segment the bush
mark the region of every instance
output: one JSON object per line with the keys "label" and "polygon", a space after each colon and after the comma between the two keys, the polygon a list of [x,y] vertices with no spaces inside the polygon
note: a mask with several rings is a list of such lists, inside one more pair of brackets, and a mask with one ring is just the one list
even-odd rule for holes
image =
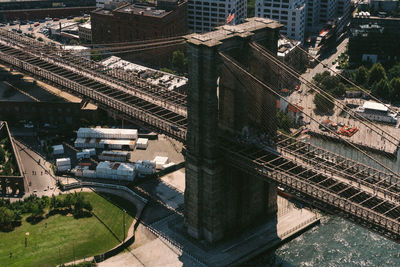
{"label": "bush", "polygon": [[332,97],[328,95],[325,93],[318,93],[314,96],[314,100],[313,101],[316,107],[316,111],[323,113],[333,112],[334,104]]}
{"label": "bush", "polygon": [[15,219],[16,218],[14,212],[6,207],[0,207],[0,230],[5,231],[9,231],[13,230],[14,227],[13,227]]}

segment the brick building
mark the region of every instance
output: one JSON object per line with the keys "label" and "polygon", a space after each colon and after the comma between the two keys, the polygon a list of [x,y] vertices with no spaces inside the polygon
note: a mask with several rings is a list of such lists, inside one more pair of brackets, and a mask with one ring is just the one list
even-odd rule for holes
{"label": "brick building", "polygon": [[92,33],[92,37],[93,43],[131,42],[132,41],[144,40],[183,35],[187,33],[187,2],[180,0],[161,0],[156,2],[158,4],[144,3],[127,4],[111,10],[105,9],[97,9],[91,13]]}
{"label": "brick building", "polygon": [[78,32],[79,38],[82,42],[87,43],[91,43],[92,41],[92,36],[91,23],[89,22],[86,23],[78,25]]}

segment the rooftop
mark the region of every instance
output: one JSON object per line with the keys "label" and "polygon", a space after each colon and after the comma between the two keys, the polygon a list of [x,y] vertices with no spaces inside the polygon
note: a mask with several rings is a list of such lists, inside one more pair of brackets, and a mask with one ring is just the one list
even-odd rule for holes
{"label": "rooftop", "polygon": [[363,106],[364,109],[376,110],[379,111],[386,112],[388,111],[388,107],[380,103],[370,101],[366,101]]}
{"label": "rooftop", "polygon": [[115,56],[111,56],[101,62],[101,64],[110,68],[120,68],[129,71],[133,72],[137,75],[144,79],[146,79],[149,83],[160,86],[165,87],[170,90],[174,90],[186,85],[188,83],[188,79],[184,77],[178,76],[168,73],[153,69],[127,61]]}
{"label": "rooftop", "polygon": [[251,32],[267,27],[273,29],[279,28],[283,27],[283,25],[273,20],[266,18],[262,18],[254,17],[246,19],[244,23],[237,25],[226,25],[217,27],[215,31],[200,34],[196,33],[185,36],[189,43],[193,44],[198,45],[202,44],[210,47],[215,46],[221,44],[223,40],[236,36],[240,36],[245,37],[250,36],[254,33]]}
{"label": "rooftop", "polygon": [[91,29],[91,23],[89,22],[85,22],[87,23],[80,24],[79,27],[89,29]]}
{"label": "rooftop", "polygon": [[289,40],[282,38],[278,40],[278,50],[277,55],[282,57],[286,55],[291,51],[297,46],[300,45],[300,41],[292,40],[289,41]]}
{"label": "rooftop", "polygon": [[163,9],[161,9],[156,6],[141,4],[132,4],[130,5],[125,5],[115,9],[114,10],[100,9],[95,10],[94,12],[100,14],[113,16],[116,13],[124,13],[133,15],[137,15],[150,17],[154,17],[161,18],[171,13],[172,9],[167,11]]}

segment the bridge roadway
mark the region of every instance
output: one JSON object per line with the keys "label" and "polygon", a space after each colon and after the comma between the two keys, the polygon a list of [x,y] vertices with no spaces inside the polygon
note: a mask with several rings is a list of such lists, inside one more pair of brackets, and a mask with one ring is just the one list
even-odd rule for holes
{"label": "bridge roadway", "polygon": [[[400,203],[398,198],[392,198],[375,193],[365,187],[359,187],[357,183],[353,184],[343,176],[333,175],[327,171],[324,167],[318,168],[315,166],[316,162],[310,161],[306,164],[304,159],[281,154],[275,150],[270,148],[257,146],[250,143],[241,143],[227,139],[222,139],[222,150],[227,161],[232,166],[237,167],[250,174],[255,175],[269,182],[273,182],[295,192],[298,198],[311,203],[319,208],[351,219],[357,223],[385,235],[393,240],[400,241]],[[337,167],[332,173],[338,173],[341,167]],[[322,160],[321,164],[328,164]]]}
{"label": "bridge roadway", "polygon": [[286,135],[280,135],[277,144],[277,151],[283,156],[287,158],[296,160],[303,165],[312,166],[316,169],[324,172],[325,174],[334,175],[342,181],[351,185],[354,183],[364,190],[380,196],[391,201],[400,202],[400,179],[399,174],[381,171],[366,165],[321,148]]}
{"label": "bridge roadway", "polygon": [[88,99],[93,102],[108,110],[112,109],[121,113],[128,118],[138,120],[147,127],[167,134],[181,141],[185,141],[186,131],[186,98],[178,93],[169,91],[167,93],[165,87],[161,90],[159,86],[154,87],[140,81],[136,82],[143,87],[128,84],[126,81],[112,77],[106,73],[116,74],[115,71],[104,70],[103,72],[94,71],[93,68],[85,68],[80,65],[80,61],[75,57],[68,56],[62,57],[51,52],[45,53],[47,48],[36,41],[27,39],[17,34],[1,30],[0,33],[0,60],[5,62],[19,69],[56,84],[83,98]]}

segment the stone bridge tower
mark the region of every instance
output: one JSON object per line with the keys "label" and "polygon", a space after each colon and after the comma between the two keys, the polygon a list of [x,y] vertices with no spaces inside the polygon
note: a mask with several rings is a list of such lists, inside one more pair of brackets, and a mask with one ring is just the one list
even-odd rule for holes
{"label": "stone bridge tower", "polygon": [[[261,128],[268,124],[267,130],[273,137],[276,132],[275,118],[276,114],[276,99],[266,94],[262,89],[252,85],[240,84],[236,76],[227,70],[222,64],[219,52],[229,55],[246,67],[248,71],[263,80],[272,83],[276,80],[270,65],[258,58],[256,53],[249,48],[249,43],[254,41],[262,45],[268,50],[276,53],[279,31],[282,25],[268,19],[256,18],[249,18],[245,23],[234,26],[221,26],[215,31],[203,34],[192,34],[187,36],[187,51],[189,58],[188,121],[186,165],[185,214],[185,223],[188,234],[197,239],[204,240],[212,243],[238,234],[246,228],[263,221],[267,217],[276,214],[276,186],[250,176],[241,170],[229,167],[224,162],[224,157],[219,150],[219,137],[223,134],[237,134],[246,126],[255,126]],[[260,108],[267,112],[269,119],[262,119],[263,115],[259,112]]]}

